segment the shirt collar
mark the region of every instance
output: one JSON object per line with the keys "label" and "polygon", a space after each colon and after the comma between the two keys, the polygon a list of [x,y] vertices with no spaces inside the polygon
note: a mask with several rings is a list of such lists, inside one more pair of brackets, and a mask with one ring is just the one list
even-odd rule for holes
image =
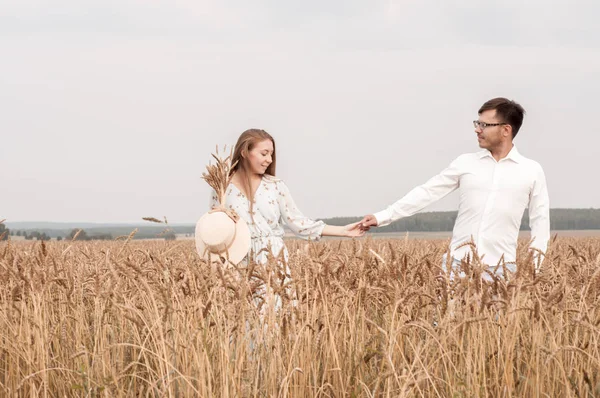
{"label": "shirt collar", "polygon": [[[511,150],[505,158],[501,159],[502,160],[509,159],[517,163],[521,163],[523,158],[521,154],[518,151],[515,145],[514,144]],[[486,149],[479,152],[479,158],[490,157],[494,158],[493,157],[490,151]]]}

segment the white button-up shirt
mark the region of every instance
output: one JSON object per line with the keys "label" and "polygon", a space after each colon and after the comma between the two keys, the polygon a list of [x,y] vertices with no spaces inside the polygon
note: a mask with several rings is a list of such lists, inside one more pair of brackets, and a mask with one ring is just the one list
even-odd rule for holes
{"label": "white button-up shirt", "polygon": [[379,226],[387,225],[400,218],[411,216],[457,189],[460,194],[458,214],[453,231],[451,250],[454,258],[461,259],[472,251],[470,246],[457,247],[472,240],[476,245],[479,256],[483,256],[482,261],[490,266],[496,266],[503,257],[505,262],[515,262],[518,235],[524,210],[529,207],[529,213],[532,242],[531,247],[545,253],[550,236],[549,201],[545,177],[542,167],[538,163],[522,156],[514,146],[509,154],[498,162],[488,150],[462,155],[453,161],[445,170],[422,185],[411,190],[408,194],[386,209],[375,214]]}

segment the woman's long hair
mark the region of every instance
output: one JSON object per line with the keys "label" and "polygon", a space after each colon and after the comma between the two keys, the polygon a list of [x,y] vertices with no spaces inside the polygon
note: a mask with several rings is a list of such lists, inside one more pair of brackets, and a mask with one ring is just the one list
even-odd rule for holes
{"label": "woman's long hair", "polygon": [[231,172],[239,175],[242,186],[242,191],[250,203],[249,211],[252,217],[254,198],[254,193],[252,190],[250,177],[252,172],[248,158],[249,153],[254,147],[258,143],[265,140],[270,140],[273,144],[272,162],[265,171],[265,174],[275,176],[276,166],[276,160],[275,141],[272,136],[263,130],[257,129],[248,129],[241,134],[236,144],[233,155],[232,161],[235,165]]}

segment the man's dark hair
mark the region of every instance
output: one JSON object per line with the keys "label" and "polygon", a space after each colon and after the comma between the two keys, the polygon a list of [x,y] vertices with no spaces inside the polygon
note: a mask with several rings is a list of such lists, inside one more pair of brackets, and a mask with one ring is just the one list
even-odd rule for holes
{"label": "man's dark hair", "polygon": [[512,133],[513,139],[517,134],[523,122],[525,111],[521,105],[514,101],[499,97],[490,100],[484,103],[479,110],[478,115],[489,110],[496,110],[496,115],[503,123],[507,123],[512,126]]}

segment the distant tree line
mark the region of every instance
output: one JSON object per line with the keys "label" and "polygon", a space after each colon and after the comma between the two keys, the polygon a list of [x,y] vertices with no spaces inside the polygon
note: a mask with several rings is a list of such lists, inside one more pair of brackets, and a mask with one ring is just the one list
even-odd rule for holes
{"label": "distant tree line", "polygon": [[[124,232],[122,231],[116,231],[112,233],[100,231],[94,231],[90,232],[82,229],[80,233],[76,236],[80,229],[76,228],[67,233],[63,232],[65,236],[60,235],[58,230],[52,230],[41,232],[36,230],[20,231],[9,230],[2,224],[0,224],[0,237],[4,231],[7,231],[3,240],[8,239],[8,235],[13,236],[23,237],[27,240],[50,240],[54,237],[58,242],[64,239],[73,240],[74,236],[79,241],[102,240],[112,240],[119,236],[128,235],[131,231]],[[133,239],[155,239],[176,240],[176,233],[172,230],[164,230],[155,232],[151,231],[140,231],[134,235]]]}
{"label": "distant tree line", "polygon": [[[550,209],[551,230],[581,230],[600,229],[600,209]],[[521,225],[521,230],[529,230],[529,216],[526,210]]]}
{"label": "distant tree line", "polygon": [[[17,231],[11,230],[10,232],[10,236],[15,236],[24,237],[25,240],[42,240],[47,241],[51,240],[51,236],[45,232],[33,231]],[[58,236],[56,240],[62,240],[62,236]]]}
{"label": "distant tree line", "polygon": [[[112,233],[100,232],[87,233],[89,232],[85,230],[76,228],[70,231],[66,236],[65,239],[70,240],[84,241],[99,240],[112,240],[115,238]],[[172,231],[166,231],[161,234],[156,234],[142,233],[139,237],[137,233],[134,237],[134,239],[155,239],[176,240],[176,234]],[[33,231],[28,233],[24,231],[21,235],[21,231],[17,231],[16,236],[23,236],[28,240],[36,239],[39,240],[50,240],[51,238],[45,233],[41,233],[37,231]],[[62,236],[57,236],[55,240],[63,240]]]}
{"label": "distant tree line", "polygon": [[0,223],[0,240],[7,240],[10,234],[12,234],[12,232],[2,223]]}
{"label": "distant tree line", "polygon": [[113,235],[106,233],[90,235],[83,229],[72,229],[70,233],[67,235],[66,239],[71,240],[85,241],[94,240],[113,240]]}
{"label": "distant tree line", "polygon": [[45,233],[41,233],[37,231],[33,231],[28,234],[26,233],[22,236],[24,236],[26,240],[39,240],[48,241],[52,238]]}

